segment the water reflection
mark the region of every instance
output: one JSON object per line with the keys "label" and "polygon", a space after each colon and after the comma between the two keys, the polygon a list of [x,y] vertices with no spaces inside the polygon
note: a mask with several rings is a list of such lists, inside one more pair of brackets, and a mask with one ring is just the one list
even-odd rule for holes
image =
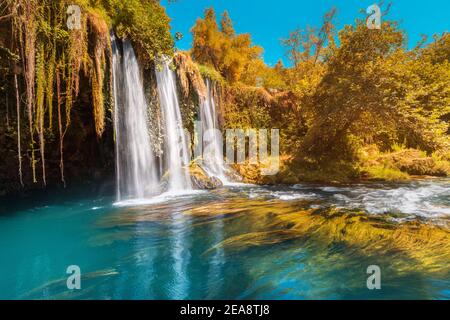
{"label": "water reflection", "polygon": [[171,266],[173,273],[171,283],[168,287],[169,295],[170,299],[180,300],[188,298],[189,288],[189,281],[187,272],[187,268],[191,257],[190,249],[191,245],[190,232],[190,220],[185,217],[178,212],[171,213],[171,233],[170,248],[172,260]]}
{"label": "water reflection", "polygon": [[[208,281],[207,286],[208,290],[206,296],[207,299],[214,299],[214,297],[218,297],[222,291],[224,278],[223,275],[223,270],[225,263],[225,252],[223,247],[217,247],[212,254],[204,254],[205,257],[208,258],[209,264],[208,277]],[[214,222],[210,228],[210,232],[212,236],[213,240],[213,245],[215,246],[220,243],[224,240],[224,222],[220,216],[214,221]]]}
{"label": "water reflection", "polygon": [[[155,264],[156,257],[158,256],[159,247],[152,244],[152,239],[147,236],[138,236],[134,242],[134,263],[136,266],[137,271],[134,280],[133,288],[135,288],[134,297],[138,299],[143,296],[152,297],[156,296],[154,289],[155,276],[157,272]],[[147,224],[136,224],[135,226],[136,234],[145,234],[148,228]],[[125,284],[119,287],[127,286]]]}

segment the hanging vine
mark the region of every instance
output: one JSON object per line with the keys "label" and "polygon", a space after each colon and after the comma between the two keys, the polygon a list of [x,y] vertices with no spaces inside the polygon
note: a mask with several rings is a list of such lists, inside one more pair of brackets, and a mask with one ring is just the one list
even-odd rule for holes
{"label": "hanging vine", "polygon": [[[148,62],[160,54],[172,54],[173,41],[170,35],[167,16],[158,2],[134,1],[132,6],[121,0],[100,1],[94,0],[2,0],[7,9],[1,21],[10,23],[12,31],[10,38],[13,45],[11,49],[18,57],[15,73],[10,78],[13,84],[9,86],[16,96],[17,138],[17,154],[19,165],[19,178],[21,186],[29,176],[33,183],[47,184],[47,158],[53,154],[49,145],[59,139],[59,162],[61,181],[65,185],[64,159],[65,153],[64,147],[66,135],[71,125],[71,115],[74,104],[83,100],[79,100],[80,88],[80,79],[87,80],[90,86],[92,111],[96,135],[100,140],[105,130],[107,112],[113,112],[112,65],[112,51],[110,39],[110,30],[112,26],[123,37],[129,37],[141,54],[141,58]],[[80,28],[69,30],[67,23],[67,9],[69,5],[78,5],[81,9]],[[23,159],[29,159],[31,175],[24,174]],[[7,108],[7,121],[11,123],[11,113]],[[23,103],[21,99],[21,87],[23,91]],[[25,116],[27,121],[23,121],[21,115]],[[8,94],[6,99],[14,95]],[[52,132],[57,126],[57,132]],[[37,166],[40,170],[38,177]]]}
{"label": "hanging vine", "polygon": [[23,182],[22,163],[21,142],[21,134],[20,109],[20,101],[17,74],[15,74],[14,77],[14,83],[16,100],[16,104],[17,126],[17,134],[18,156],[18,161],[19,169],[18,167],[19,179],[20,183],[23,188],[24,184]]}
{"label": "hanging vine", "polygon": [[61,106],[62,102],[61,91],[61,86],[60,73],[59,66],[56,70],[56,76],[57,104],[58,124],[59,140],[60,162],[60,170],[61,180],[65,188],[66,184],[64,174],[64,153],[63,148],[64,134],[62,125]]}
{"label": "hanging vine", "polygon": [[38,134],[41,160],[42,170],[42,179],[45,186],[46,184],[45,161],[45,148],[44,125],[44,101],[45,73],[45,69],[44,44],[39,42],[36,55],[36,114],[35,129]]}
{"label": "hanging vine", "polygon": [[26,101],[30,139],[32,178],[34,183],[37,183],[36,174],[35,162],[34,135],[33,127],[34,121],[35,89],[35,66],[36,50],[35,46],[36,40],[36,24],[35,15],[37,8],[37,4],[36,0],[17,0],[17,13],[14,20],[16,34],[19,41],[20,54],[23,65],[24,74],[26,89]]}
{"label": "hanging vine", "polygon": [[97,14],[89,13],[88,18],[89,24],[94,38],[93,67],[91,68],[92,98],[94,111],[95,127],[97,136],[101,137],[104,131],[105,121],[104,94],[103,92],[106,64],[106,59],[105,52],[111,53],[111,46],[108,27],[105,21],[100,18]]}
{"label": "hanging vine", "polygon": [[[66,11],[69,1],[39,0],[12,0],[8,2],[12,18],[13,38],[17,39],[19,54],[22,65],[25,90],[29,137],[29,153],[33,183],[37,183],[36,165],[39,161],[35,158],[38,149],[42,174],[41,178],[43,185],[47,185],[46,168],[46,145],[47,135],[52,135],[53,127],[53,110],[55,91],[56,91],[57,118],[59,142],[61,180],[65,186],[64,167],[64,138],[71,124],[71,113],[73,105],[80,92],[80,76],[81,72],[91,81],[93,113],[96,135],[101,138],[105,127],[104,86],[105,74],[107,67],[107,59],[111,60],[111,48],[108,25],[102,17],[90,8],[84,8],[84,13],[81,17],[81,28],[73,30],[67,30],[66,23]],[[19,177],[22,185],[22,150],[18,136]],[[20,103],[18,99],[18,130],[20,129]],[[40,148],[36,148],[36,137]],[[15,79],[17,83],[17,96],[19,79]],[[86,5],[84,1],[79,6]]]}

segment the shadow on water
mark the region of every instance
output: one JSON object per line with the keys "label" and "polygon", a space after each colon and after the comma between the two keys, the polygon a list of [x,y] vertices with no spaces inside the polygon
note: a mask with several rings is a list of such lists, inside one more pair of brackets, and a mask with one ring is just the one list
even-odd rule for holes
{"label": "shadow on water", "polygon": [[13,194],[5,196],[0,196],[0,217],[6,216],[30,209],[33,209],[45,206],[60,205],[66,203],[81,202],[87,200],[97,199],[99,201],[112,199],[115,193],[113,180],[102,183],[81,183],[68,186],[67,188],[50,186],[45,189],[36,190],[24,192],[20,194]]}

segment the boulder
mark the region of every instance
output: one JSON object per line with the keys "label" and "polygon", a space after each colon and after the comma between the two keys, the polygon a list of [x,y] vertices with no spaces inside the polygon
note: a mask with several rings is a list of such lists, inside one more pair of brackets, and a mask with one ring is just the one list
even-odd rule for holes
{"label": "boulder", "polygon": [[197,163],[193,162],[189,167],[189,172],[191,177],[192,185],[198,189],[215,189],[223,186],[223,184],[221,180],[216,177],[212,176],[209,176],[205,170],[199,165]]}

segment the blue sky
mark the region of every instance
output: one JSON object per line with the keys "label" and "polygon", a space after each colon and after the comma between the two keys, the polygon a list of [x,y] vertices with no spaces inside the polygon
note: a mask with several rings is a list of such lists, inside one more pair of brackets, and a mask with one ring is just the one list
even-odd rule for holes
{"label": "blue sky", "polygon": [[[281,0],[277,1],[271,0],[178,0],[173,3],[163,0],[162,5],[166,7],[167,12],[171,19],[172,33],[181,32],[184,37],[176,45],[179,49],[186,50],[191,47],[192,41],[190,30],[198,17],[202,17],[205,8],[214,7],[218,16],[225,10],[229,12],[238,33],[251,33],[253,42],[264,48],[264,59],[268,64],[273,65],[281,58],[286,62],[284,50],[280,43],[280,39],[288,36],[289,32],[299,27],[304,29],[307,25],[314,26],[319,26],[325,12],[333,6],[337,7],[338,11],[336,22],[338,30],[345,24],[353,23],[355,18],[362,17],[360,10],[365,9],[375,1],[363,0],[314,0],[310,1],[298,0]],[[394,0],[388,18],[401,21],[401,26],[408,34],[409,47],[413,47],[421,38],[422,34],[430,35],[450,30],[450,0]]]}

